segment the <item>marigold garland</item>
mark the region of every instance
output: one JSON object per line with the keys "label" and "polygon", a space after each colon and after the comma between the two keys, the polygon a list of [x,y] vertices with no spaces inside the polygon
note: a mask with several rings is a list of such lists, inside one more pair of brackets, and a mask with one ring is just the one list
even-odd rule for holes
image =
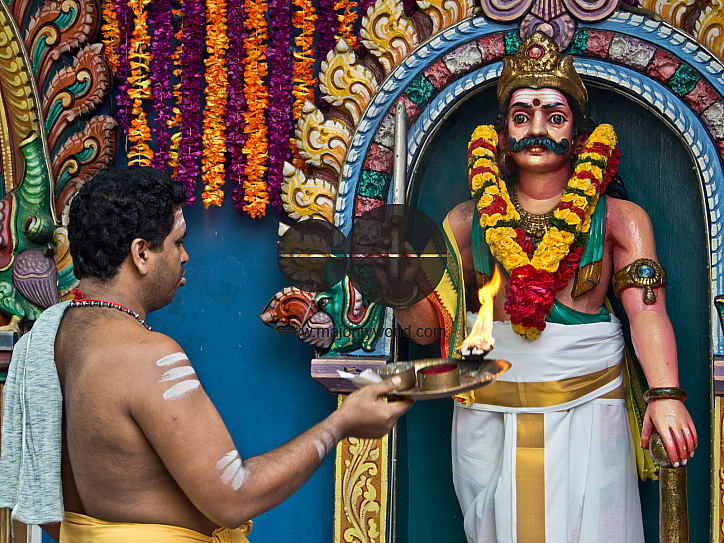
{"label": "marigold garland", "polygon": [[245,53],[244,40],[248,38],[248,30],[243,26],[246,15],[244,7],[244,0],[229,0],[227,5],[228,11],[228,27],[236,30],[229,35],[229,49],[227,53],[228,91],[228,99],[225,118],[227,133],[227,145],[228,169],[230,177],[237,182],[231,195],[235,210],[242,212],[245,203],[243,187],[246,179],[246,168],[247,162],[243,152],[247,138],[245,133],[247,104],[244,92],[244,60]]}
{"label": "marigold garland", "polygon": [[131,76],[128,80],[129,86],[128,95],[133,101],[131,128],[128,133],[129,142],[134,143],[128,153],[128,165],[134,165],[149,166],[154,155],[147,142],[152,140],[144,109],[143,101],[151,98],[149,77],[151,56],[148,52],[151,40],[148,30],[147,13],[145,8],[151,0],[130,0],[129,4],[134,14],[134,29],[128,54],[131,71]]}
{"label": "marigold garland", "polygon": [[343,12],[337,14],[339,25],[338,31],[335,37],[335,43],[342,38],[347,42],[352,49],[356,49],[358,45],[357,37],[354,33],[354,26],[358,16],[357,9],[358,3],[352,0],[336,0],[334,7],[335,12]]}
{"label": "marigold garland", "polygon": [[[181,67],[180,60],[183,49],[183,35],[184,31],[183,18],[182,10],[173,10],[173,16],[178,17],[181,21],[178,31],[173,35],[179,45],[172,54],[171,61],[173,65],[172,74],[179,79],[173,86],[172,94],[174,100],[173,115],[167,122],[168,129],[171,130],[179,126],[181,121],[181,116],[180,105],[182,100],[181,95],[181,89],[183,77],[183,71]],[[178,161],[178,152],[181,136],[180,132],[175,131],[171,137],[168,164],[172,171],[172,176],[177,177]]]}
{"label": "marigold garland", "polygon": [[204,62],[206,66],[206,87],[205,91],[206,105],[204,113],[203,128],[202,178],[205,188],[201,198],[206,209],[211,205],[220,206],[223,201],[223,192],[221,188],[225,181],[226,128],[224,121],[224,114],[227,101],[227,86],[226,53],[228,49],[227,24],[227,5],[225,0],[207,0],[206,5],[207,34],[206,41],[208,57]]}
{"label": "marigold garland", "polygon": [[101,30],[102,41],[105,45],[105,54],[110,68],[113,74],[116,74],[119,64],[119,60],[118,51],[121,38],[118,17],[115,11],[114,0],[103,0],[102,7],[103,24]]}
{"label": "marigold garland", "polygon": [[[308,100],[314,104],[314,89],[317,83],[317,79],[314,75],[315,60],[313,47],[315,26],[318,17],[310,0],[291,0],[298,9],[293,13],[292,22],[294,27],[300,31],[295,38],[295,45],[300,49],[293,52],[293,74],[292,78],[294,102],[292,108],[292,114],[295,121],[300,120],[303,103]],[[299,153],[295,138],[293,133],[289,140],[293,156],[292,164],[302,170],[308,170],[308,166]]]}
{"label": "marigold garland", "polygon": [[172,96],[169,67],[172,61],[171,49],[173,30],[172,20],[173,14],[169,0],[157,0],[151,21],[153,32],[152,48],[153,70],[150,75],[150,88],[154,100],[153,107],[156,114],[155,127],[156,142],[158,147],[151,164],[154,168],[165,170],[169,155],[170,136],[168,130],[168,123],[174,117],[169,102]]}
{"label": "marigold garland", "polygon": [[280,210],[282,209],[281,190],[284,163],[291,161],[291,149],[287,142],[292,129],[291,115],[292,103],[292,68],[289,56],[289,44],[291,36],[290,7],[288,0],[271,0],[269,10],[271,45],[268,51],[268,58],[270,69],[269,102],[269,169],[267,181],[267,188],[271,204]]}
{"label": "marigold garland", "polygon": [[264,177],[267,169],[268,152],[267,127],[265,112],[269,105],[269,95],[263,79],[267,74],[266,51],[265,41],[268,36],[268,29],[265,17],[268,3],[264,0],[245,0],[245,8],[247,15],[244,25],[249,31],[249,36],[245,41],[245,93],[248,109],[245,116],[247,140],[243,151],[247,158],[246,179],[244,183],[244,200],[248,203],[242,208],[253,217],[263,216],[266,211],[266,205],[270,202]]}
{"label": "marigold garland", "polygon": [[551,309],[556,295],[574,275],[585,247],[595,206],[617,168],[619,154],[615,133],[610,125],[599,125],[591,135],[579,158],[574,164],[574,170],[550,222],[551,227],[533,252],[533,246],[520,227],[520,217],[510,199],[506,184],[500,177],[497,162],[497,134],[492,126],[479,126],[473,134],[468,151],[470,187],[477,203],[482,228],[493,255],[503,265],[510,275],[510,281],[506,289],[506,311],[510,314],[514,331],[525,338],[535,339],[545,327],[545,319]]}
{"label": "marigold garland", "polygon": [[203,83],[203,76],[199,69],[204,50],[203,46],[205,6],[203,0],[183,0],[182,11],[184,28],[182,36],[183,40],[180,58],[181,74],[181,83],[180,90],[181,100],[178,108],[180,113],[179,129],[178,161],[176,179],[185,185],[189,194],[188,205],[195,203],[195,193],[201,158],[201,138],[200,115],[201,91]]}

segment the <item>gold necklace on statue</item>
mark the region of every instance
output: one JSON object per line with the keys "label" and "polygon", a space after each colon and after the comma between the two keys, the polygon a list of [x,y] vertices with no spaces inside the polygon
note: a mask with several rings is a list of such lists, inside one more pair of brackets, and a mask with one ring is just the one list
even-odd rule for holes
{"label": "gold necklace on statue", "polygon": [[535,240],[540,240],[550,228],[550,220],[553,216],[555,209],[545,214],[537,214],[531,213],[523,209],[517,197],[517,186],[514,185],[511,190],[510,197],[512,203],[515,209],[518,213],[520,217],[520,228],[529,236]]}

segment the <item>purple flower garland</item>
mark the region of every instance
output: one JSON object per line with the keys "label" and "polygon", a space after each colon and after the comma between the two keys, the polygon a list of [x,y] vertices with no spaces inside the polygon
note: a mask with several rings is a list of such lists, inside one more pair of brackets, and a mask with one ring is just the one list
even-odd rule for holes
{"label": "purple flower garland", "polygon": [[120,41],[118,49],[119,64],[116,75],[118,81],[117,108],[116,116],[123,129],[126,137],[130,129],[132,113],[133,101],[128,93],[130,85],[127,81],[131,75],[131,69],[128,54],[134,23],[134,16],[132,10],[126,0],[116,0],[114,5],[119,27]]}
{"label": "purple flower garland", "polygon": [[153,108],[156,113],[155,127],[156,141],[159,149],[154,155],[151,165],[155,168],[166,171],[169,158],[169,147],[171,139],[168,130],[168,123],[173,117],[172,109],[168,102],[173,97],[170,79],[171,49],[173,33],[171,0],[156,0],[151,21],[153,29],[152,53],[153,69],[150,76],[151,94],[154,100]]}
{"label": "purple flower garland", "polygon": [[317,52],[318,50],[318,59],[319,63],[326,61],[327,55],[335,46],[335,41],[334,37],[337,33],[339,24],[336,11],[334,10],[335,0],[318,0],[318,22],[317,27],[319,34]]}
{"label": "purple flower garland", "polygon": [[289,144],[289,136],[292,130],[291,114],[292,86],[292,63],[290,57],[291,22],[289,0],[270,0],[269,11],[271,45],[267,52],[270,66],[269,105],[269,154],[270,158],[267,185],[270,201],[278,210],[282,210],[281,189],[284,162],[291,162],[291,150]]}
{"label": "purple flower garland", "polygon": [[205,4],[204,0],[183,0],[182,5],[183,22],[184,26],[182,50],[180,61],[182,71],[181,90],[181,102],[179,106],[181,113],[180,130],[181,138],[178,161],[177,180],[184,184],[189,193],[188,205],[193,205],[196,199],[195,192],[200,170],[201,148],[201,127],[200,123],[201,103],[201,96],[204,80],[200,65],[205,48],[204,44]]}
{"label": "purple flower garland", "polygon": [[229,48],[227,53],[228,99],[225,114],[225,119],[227,130],[227,137],[226,141],[228,161],[228,170],[231,180],[237,183],[232,191],[231,198],[234,204],[234,209],[243,214],[243,207],[246,203],[244,199],[244,190],[243,186],[246,179],[246,168],[247,162],[243,151],[247,138],[245,131],[245,113],[248,109],[244,91],[244,69],[243,60],[245,52],[244,41],[248,36],[248,30],[243,26],[246,15],[244,0],[227,0],[227,14],[229,33]]}

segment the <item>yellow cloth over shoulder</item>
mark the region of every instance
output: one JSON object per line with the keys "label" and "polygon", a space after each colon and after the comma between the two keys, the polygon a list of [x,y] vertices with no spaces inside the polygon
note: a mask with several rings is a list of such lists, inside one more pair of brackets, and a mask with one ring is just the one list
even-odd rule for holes
{"label": "yellow cloth over shoulder", "polygon": [[99,520],[79,513],[66,512],[60,531],[60,543],[249,543],[247,536],[251,530],[251,520],[237,529],[217,528],[210,536],[188,529],[171,525],[110,522]]}

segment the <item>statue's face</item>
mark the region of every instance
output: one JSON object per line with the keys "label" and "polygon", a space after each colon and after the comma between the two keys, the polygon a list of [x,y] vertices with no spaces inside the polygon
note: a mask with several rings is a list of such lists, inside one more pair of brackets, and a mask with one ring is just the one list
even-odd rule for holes
{"label": "statue's face", "polygon": [[570,159],[572,154],[573,114],[564,95],[555,89],[519,89],[514,92],[511,98],[507,119],[508,140],[503,145],[509,149],[514,161],[520,170],[538,173],[552,172],[570,166]]}

